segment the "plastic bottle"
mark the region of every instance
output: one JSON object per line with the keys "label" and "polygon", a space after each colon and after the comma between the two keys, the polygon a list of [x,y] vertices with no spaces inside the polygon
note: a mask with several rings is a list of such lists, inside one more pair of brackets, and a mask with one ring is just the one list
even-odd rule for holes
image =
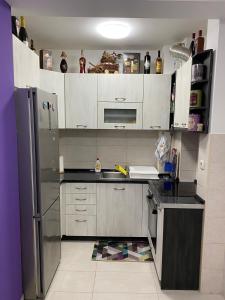
{"label": "plastic bottle", "polygon": [[98,157],[95,164],[95,172],[97,173],[101,172],[101,163]]}

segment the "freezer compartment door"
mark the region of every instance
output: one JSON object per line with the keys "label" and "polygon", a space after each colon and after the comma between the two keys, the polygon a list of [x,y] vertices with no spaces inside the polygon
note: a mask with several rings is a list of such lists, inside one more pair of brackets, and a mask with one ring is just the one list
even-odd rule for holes
{"label": "freezer compartment door", "polygon": [[39,152],[38,150],[39,156],[39,191],[40,213],[41,215],[45,214],[45,213],[56,199],[57,199],[60,193],[60,189],[59,166],[59,143],[58,130],[49,130],[39,135]]}
{"label": "freezer compartment door", "polygon": [[[57,198],[60,192],[59,173],[59,138],[57,126],[57,96],[37,89],[35,95],[35,114],[36,118],[35,119],[37,156],[38,184],[38,192],[39,212],[42,216]],[[55,128],[51,128],[52,125]]]}
{"label": "freezer compartment door", "polygon": [[41,255],[42,265],[41,271],[42,275],[42,279],[43,295],[45,296],[53,279],[55,273],[60,262],[61,254],[61,244],[60,221],[60,199],[58,198],[41,219],[41,223],[42,235],[40,242],[42,253]]}

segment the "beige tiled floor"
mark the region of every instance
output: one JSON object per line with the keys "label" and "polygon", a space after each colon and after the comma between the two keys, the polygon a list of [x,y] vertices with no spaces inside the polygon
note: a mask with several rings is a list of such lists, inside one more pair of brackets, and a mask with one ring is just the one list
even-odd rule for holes
{"label": "beige tiled floor", "polygon": [[91,256],[93,249],[94,242],[62,242],[62,257],[61,262],[48,294],[45,300],[223,300],[224,298],[220,296],[210,295],[204,295],[197,292],[169,292],[161,291],[158,282],[153,263],[111,262],[95,262],[91,261]]}

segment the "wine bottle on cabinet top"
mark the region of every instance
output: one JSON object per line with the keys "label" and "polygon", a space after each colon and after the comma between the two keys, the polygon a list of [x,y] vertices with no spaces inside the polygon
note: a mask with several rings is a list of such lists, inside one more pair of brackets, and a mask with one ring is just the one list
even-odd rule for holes
{"label": "wine bottle on cabinet top", "polygon": [[12,28],[12,34],[13,34],[18,37],[17,28],[17,22],[18,20],[16,16],[12,16],[11,18]]}
{"label": "wine bottle on cabinet top", "polygon": [[84,56],[83,50],[81,50],[81,56],[79,60],[80,68],[80,73],[85,73],[86,62],[86,58]]}
{"label": "wine bottle on cabinet top", "polygon": [[162,74],[162,58],[160,56],[160,50],[158,50],[158,57],[156,58],[155,65],[155,70],[156,74]]}
{"label": "wine bottle on cabinet top", "polygon": [[199,53],[203,52],[204,50],[204,37],[202,35],[202,30],[199,30],[198,34],[198,38],[196,39],[195,46],[195,50],[196,54]]}
{"label": "wine bottle on cabinet top", "polygon": [[144,60],[144,74],[150,74],[150,68],[151,60],[151,56],[150,56],[148,51],[147,50]]}
{"label": "wine bottle on cabinet top", "polygon": [[195,55],[195,38],[196,34],[194,33],[192,33],[192,40],[190,44],[189,50],[190,50],[192,56]]}
{"label": "wine bottle on cabinet top", "polygon": [[22,15],[20,18],[20,24],[19,39],[27,46],[29,46],[28,40],[28,36],[25,26],[26,26],[25,23],[25,19]]}

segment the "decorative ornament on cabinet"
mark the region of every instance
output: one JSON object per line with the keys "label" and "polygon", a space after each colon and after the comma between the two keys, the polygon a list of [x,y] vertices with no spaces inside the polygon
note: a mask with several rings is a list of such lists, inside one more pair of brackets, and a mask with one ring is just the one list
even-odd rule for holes
{"label": "decorative ornament on cabinet", "polygon": [[44,49],[40,50],[40,69],[43,69],[52,71],[53,67],[52,52],[53,51],[47,50],[42,50]]}
{"label": "decorative ornament on cabinet", "polygon": [[30,49],[35,52],[36,52],[36,49],[34,47],[34,42],[32,38],[30,41]]}
{"label": "decorative ornament on cabinet", "polygon": [[80,68],[80,73],[86,73],[85,69],[86,67],[86,58],[84,56],[84,52],[85,51],[81,50],[81,56],[79,60]]}
{"label": "decorative ornament on cabinet", "polygon": [[63,51],[62,50],[61,57],[62,59],[60,65],[60,69],[62,73],[66,73],[68,69],[67,60],[66,62],[67,54]]}

